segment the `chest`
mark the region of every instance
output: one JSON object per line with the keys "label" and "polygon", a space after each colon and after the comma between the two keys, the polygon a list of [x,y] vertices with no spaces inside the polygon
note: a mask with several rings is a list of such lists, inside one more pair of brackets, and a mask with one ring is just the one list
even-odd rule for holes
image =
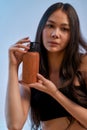
{"label": "chest", "polygon": [[56,86],[56,87],[60,88],[61,84],[61,82],[58,72],[54,72],[56,73],[51,73],[50,75],[50,79]]}

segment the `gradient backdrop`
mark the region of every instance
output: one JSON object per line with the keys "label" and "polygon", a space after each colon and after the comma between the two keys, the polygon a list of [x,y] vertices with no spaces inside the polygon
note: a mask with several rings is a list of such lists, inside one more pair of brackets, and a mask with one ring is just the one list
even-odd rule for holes
{"label": "gradient backdrop", "polygon": [[[59,0],[21,0],[0,0],[0,130],[7,130],[6,126],[4,110],[5,102],[6,90],[7,86],[8,74],[8,48],[17,41],[22,38],[29,36],[32,41],[34,40],[36,29],[39,21],[42,15],[47,8],[52,4],[56,2],[59,2]],[[80,20],[82,33],[87,41],[87,0],[61,0],[61,2],[67,2],[71,3],[74,6],[78,13]],[[30,123],[28,119],[23,129],[24,130],[30,130]]]}

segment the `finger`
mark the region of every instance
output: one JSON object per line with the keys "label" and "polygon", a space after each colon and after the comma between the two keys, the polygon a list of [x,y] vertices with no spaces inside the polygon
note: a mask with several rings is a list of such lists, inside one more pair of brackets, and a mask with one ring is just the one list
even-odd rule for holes
{"label": "finger", "polygon": [[23,48],[28,50],[30,48],[29,44],[28,46],[26,46],[22,44],[15,44],[14,47]]}
{"label": "finger", "polygon": [[19,83],[25,87],[32,88],[34,88],[40,91],[46,92],[44,91],[46,91],[46,87],[42,84],[37,82],[35,83],[27,84],[25,83],[21,80],[19,80]]}
{"label": "finger", "polygon": [[20,40],[24,40],[29,39],[29,35],[28,37],[23,38]]}
{"label": "finger", "polygon": [[37,78],[43,82],[43,84],[46,84],[48,80],[42,76],[42,75],[38,73],[37,76]]}
{"label": "finger", "polygon": [[38,80],[38,83],[42,84],[43,83],[42,80]]}
{"label": "finger", "polygon": [[42,84],[37,82],[35,83],[29,84],[30,89],[31,88],[34,88],[38,90],[43,91],[43,92],[46,91],[46,87]]}
{"label": "finger", "polygon": [[30,84],[26,83],[22,80],[19,80],[18,82],[23,85],[29,87]]}
{"label": "finger", "polygon": [[[32,88],[36,88],[36,86],[38,86],[40,87],[39,83],[35,83],[27,84],[23,81],[22,80],[18,80],[20,81],[18,82],[24,86],[31,87]],[[37,88],[38,88],[39,87],[37,87]]]}
{"label": "finger", "polygon": [[29,88],[29,85],[25,83],[21,80],[17,81],[19,82],[19,85],[21,85],[25,88]]}
{"label": "finger", "polygon": [[19,44],[30,42],[30,41],[29,37],[25,37],[27,38],[24,38],[18,41],[16,44],[18,44],[21,43]]}
{"label": "finger", "polygon": [[11,51],[15,52],[26,53],[27,51],[28,50],[24,50],[19,48],[14,47],[10,49],[9,48],[9,52],[13,52]]}

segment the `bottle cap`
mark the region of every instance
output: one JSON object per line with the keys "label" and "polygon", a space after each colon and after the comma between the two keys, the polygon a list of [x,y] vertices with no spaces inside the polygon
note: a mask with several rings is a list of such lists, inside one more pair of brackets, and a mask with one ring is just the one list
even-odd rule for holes
{"label": "bottle cap", "polygon": [[29,52],[40,52],[40,43],[38,42],[30,42],[30,47]]}

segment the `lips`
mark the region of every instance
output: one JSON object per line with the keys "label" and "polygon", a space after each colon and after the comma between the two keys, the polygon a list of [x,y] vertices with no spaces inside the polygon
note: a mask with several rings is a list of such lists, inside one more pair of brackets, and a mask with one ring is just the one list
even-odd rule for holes
{"label": "lips", "polygon": [[60,44],[58,42],[50,41],[47,43],[52,46],[56,46]]}

